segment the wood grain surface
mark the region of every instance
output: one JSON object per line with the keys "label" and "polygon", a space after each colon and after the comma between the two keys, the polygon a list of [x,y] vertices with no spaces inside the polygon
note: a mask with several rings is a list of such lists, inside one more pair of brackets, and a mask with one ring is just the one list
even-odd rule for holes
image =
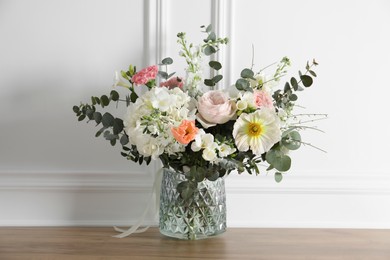
{"label": "wood grain surface", "polygon": [[27,259],[47,260],[58,259],[185,259],[268,259],[365,259],[390,259],[390,230],[363,230],[341,229],[257,229],[229,228],[227,232],[219,236],[204,240],[192,241],[185,241],[167,238],[161,235],[156,228],[152,228],[145,232],[121,239],[111,237],[117,233],[111,228],[64,228],[50,227],[28,228],[17,228],[1,227],[0,232],[0,260]]}

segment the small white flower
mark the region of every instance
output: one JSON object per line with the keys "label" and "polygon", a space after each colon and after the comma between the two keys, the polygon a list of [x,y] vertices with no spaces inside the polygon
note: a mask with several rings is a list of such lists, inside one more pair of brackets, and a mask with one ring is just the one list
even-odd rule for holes
{"label": "small white flower", "polygon": [[237,101],[236,105],[237,109],[243,111],[241,110],[245,110],[248,106],[248,103],[244,100],[241,100]]}
{"label": "small white flower", "polygon": [[124,79],[123,79],[118,71],[115,71],[114,77],[114,81],[113,88],[114,88],[118,86],[124,87],[129,89],[131,87],[129,82],[128,81],[124,81]]}
{"label": "small white flower", "polygon": [[233,148],[226,144],[221,144],[218,148],[218,154],[220,158],[225,157],[235,152],[236,150],[237,149]]}
{"label": "small white flower", "polygon": [[217,159],[217,155],[215,151],[215,149],[207,148],[203,150],[202,155],[203,159],[206,159],[204,160],[212,162],[215,161]]}

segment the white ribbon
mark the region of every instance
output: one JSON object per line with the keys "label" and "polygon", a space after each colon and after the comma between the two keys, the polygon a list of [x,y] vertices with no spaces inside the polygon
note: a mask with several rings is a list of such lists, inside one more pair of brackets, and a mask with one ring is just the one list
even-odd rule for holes
{"label": "white ribbon", "polygon": [[155,207],[154,206],[155,214],[153,219],[157,219],[158,213],[159,215],[160,197],[160,193],[162,177],[163,168],[162,168],[156,173],[152,190],[152,193],[148,203],[143,213],[135,224],[127,229],[122,229],[115,226],[114,227],[115,230],[121,233],[112,237],[121,238],[123,238],[132,234],[141,233],[146,231],[150,226],[150,225],[143,227],[141,227],[145,220],[147,213],[153,208],[152,206],[154,201]]}

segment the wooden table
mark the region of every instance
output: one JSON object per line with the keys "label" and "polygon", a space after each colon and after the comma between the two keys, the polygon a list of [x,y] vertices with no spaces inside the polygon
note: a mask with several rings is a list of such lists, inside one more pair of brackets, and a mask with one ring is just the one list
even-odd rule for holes
{"label": "wooden table", "polygon": [[227,232],[217,237],[210,239],[194,241],[184,241],[167,238],[159,234],[158,228],[151,228],[146,232],[121,239],[110,237],[116,234],[112,228],[12,228],[2,227],[0,231],[0,260],[25,259],[49,260],[62,259],[183,259],[265,259],[269,260],[276,259],[362,259],[366,260],[385,259],[390,259],[390,230],[362,230],[340,229],[257,229],[229,228]]}

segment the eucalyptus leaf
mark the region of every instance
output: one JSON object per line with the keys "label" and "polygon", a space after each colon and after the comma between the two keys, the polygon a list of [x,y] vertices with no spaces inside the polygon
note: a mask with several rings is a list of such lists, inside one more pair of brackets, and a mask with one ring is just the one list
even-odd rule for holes
{"label": "eucalyptus leaf", "polygon": [[210,61],[209,64],[210,67],[216,70],[220,70],[222,67],[221,63],[217,61]]}
{"label": "eucalyptus leaf", "polygon": [[307,75],[301,75],[300,78],[302,82],[302,84],[306,87],[310,87],[312,85],[313,81],[312,77],[311,77]]}
{"label": "eucalyptus leaf", "polygon": [[108,127],[113,126],[114,122],[114,118],[110,113],[106,112],[102,117],[102,122],[103,126]]}
{"label": "eucalyptus leaf", "polygon": [[292,94],[289,96],[289,100],[291,101],[295,101],[299,98],[298,97],[296,94]]}
{"label": "eucalyptus leaf", "polygon": [[128,139],[127,135],[123,134],[121,138],[120,137],[120,142],[124,147],[122,148],[125,149],[124,146],[125,148],[124,144],[125,145],[129,143],[129,139]]}
{"label": "eucalyptus leaf", "polygon": [[207,39],[209,41],[216,41],[216,34],[214,32],[210,32],[210,33]]}
{"label": "eucalyptus leaf", "polygon": [[86,116],[87,115],[83,114],[78,117],[78,121],[81,121],[85,119]]}
{"label": "eucalyptus leaf", "polygon": [[215,53],[216,53],[216,49],[212,46],[209,45],[205,47],[204,51],[203,51],[205,55],[209,56]]}
{"label": "eucalyptus leaf", "polygon": [[215,82],[211,79],[205,79],[204,82],[205,85],[208,86],[212,87],[215,86]]}
{"label": "eucalyptus leaf", "polygon": [[100,99],[102,105],[104,106],[108,106],[109,104],[109,99],[106,95],[102,95]]}
{"label": "eucalyptus leaf", "polygon": [[276,182],[278,183],[282,181],[283,177],[282,173],[278,172],[275,172],[275,173],[274,177]]}
{"label": "eucalyptus leaf", "polygon": [[73,111],[76,113],[78,113],[80,110],[78,106],[73,106]]}
{"label": "eucalyptus leaf", "polygon": [[166,59],[165,57],[162,61],[163,66],[164,65],[168,65],[173,64],[173,59],[169,57],[167,57]]}
{"label": "eucalyptus leaf", "polygon": [[221,75],[216,75],[216,76],[212,78],[212,80],[214,83],[218,83],[221,79],[222,81],[223,76]]}
{"label": "eucalyptus leaf", "polygon": [[298,83],[295,77],[292,77],[290,80],[291,85],[295,91],[298,89]]}
{"label": "eucalyptus leaf", "polygon": [[94,112],[93,114],[93,118],[97,124],[101,124],[100,123],[102,119],[102,116],[100,112]]}
{"label": "eucalyptus leaf", "polygon": [[119,93],[117,91],[113,90],[110,92],[110,94],[111,100],[115,101],[119,100]]}
{"label": "eucalyptus leaf", "polygon": [[243,79],[239,79],[237,80],[235,85],[238,90],[249,90],[250,88],[250,84],[247,80]]}
{"label": "eucalyptus leaf", "polygon": [[246,68],[242,70],[240,75],[241,75],[242,78],[247,78],[254,79],[254,72],[250,69]]}
{"label": "eucalyptus leaf", "polygon": [[190,181],[184,181],[180,183],[179,183],[177,187],[177,191],[179,192],[181,197],[185,200],[188,200],[194,193],[197,188],[197,183]]}
{"label": "eucalyptus leaf", "polygon": [[118,134],[122,131],[124,127],[123,120],[119,118],[115,118],[113,124],[113,133],[117,135]]}

